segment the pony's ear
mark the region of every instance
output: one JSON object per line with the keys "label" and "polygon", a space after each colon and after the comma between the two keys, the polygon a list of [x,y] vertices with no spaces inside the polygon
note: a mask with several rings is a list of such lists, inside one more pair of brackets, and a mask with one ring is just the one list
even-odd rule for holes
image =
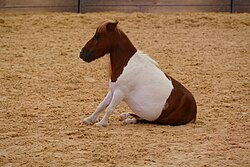
{"label": "pony's ear", "polygon": [[114,22],[109,22],[106,27],[107,31],[114,31],[116,29],[118,22],[116,19]]}

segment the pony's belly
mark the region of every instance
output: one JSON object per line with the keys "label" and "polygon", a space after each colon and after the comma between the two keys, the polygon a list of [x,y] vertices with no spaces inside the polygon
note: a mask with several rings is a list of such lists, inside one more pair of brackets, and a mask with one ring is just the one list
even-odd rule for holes
{"label": "pony's belly", "polygon": [[150,121],[154,121],[155,120],[160,116],[165,105],[167,99],[170,93],[167,91],[156,89],[154,90],[150,89],[150,91],[148,91],[149,89],[146,88],[144,89],[137,90],[133,92],[126,98],[125,97],[125,101],[133,112],[137,115],[143,119]]}

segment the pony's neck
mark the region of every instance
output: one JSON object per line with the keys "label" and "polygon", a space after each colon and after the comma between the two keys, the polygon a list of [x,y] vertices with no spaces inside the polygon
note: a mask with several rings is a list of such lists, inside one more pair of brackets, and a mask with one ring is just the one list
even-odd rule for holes
{"label": "pony's neck", "polygon": [[110,54],[111,72],[111,81],[114,82],[116,81],[118,77],[122,74],[124,68],[127,64],[131,57],[135,54],[137,50],[128,38],[124,33],[122,33],[120,38],[117,42],[114,48],[114,49],[111,50]]}

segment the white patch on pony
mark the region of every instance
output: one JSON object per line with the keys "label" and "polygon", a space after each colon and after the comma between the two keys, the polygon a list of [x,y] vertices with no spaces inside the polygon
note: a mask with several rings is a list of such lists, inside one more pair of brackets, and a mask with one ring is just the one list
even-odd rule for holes
{"label": "white patch on pony", "polygon": [[149,121],[153,121],[157,119],[161,114],[163,109],[166,107],[165,104],[173,89],[173,84],[159,68],[157,63],[152,59],[141,51],[137,51],[131,58],[128,63],[126,67],[124,68],[123,72],[118,78],[116,82],[110,82],[110,88],[111,92],[121,91],[124,98],[122,99],[126,102],[133,112],[141,118]]}

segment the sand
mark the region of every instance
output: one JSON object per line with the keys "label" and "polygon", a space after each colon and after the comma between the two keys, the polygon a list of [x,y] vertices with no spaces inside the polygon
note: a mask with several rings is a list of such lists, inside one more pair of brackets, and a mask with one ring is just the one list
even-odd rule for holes
{"label": "sand", "polygon": [[[129,14],[111,13],[78,14],[70,13],[33,13],[24,14],[18,13],[0,14],[0,142],[0,166],[108,166],[155,166],[159,167],[172,166],[250,166],[250,40],[250,14],[208,13],[177,13],[151,14],[135,13]],[[128,36],[137,48],[148,54],[159,63],[161,69],[185,85],[195,96],[198,107],[197,123],[174,127],[148,124],[124,125],[118,118],[121,112],[130,111],[124,102],[119,105],[114,113],[110,118],[109,126],[105,128],[84,125],[80,125],[80,121],[94,111],[108,91],[109,65],[108,55],[89,64],[79,60],[79,51],[88,39],[93,36],[96,27],[105,19],[118,19],[120,27]]]}

